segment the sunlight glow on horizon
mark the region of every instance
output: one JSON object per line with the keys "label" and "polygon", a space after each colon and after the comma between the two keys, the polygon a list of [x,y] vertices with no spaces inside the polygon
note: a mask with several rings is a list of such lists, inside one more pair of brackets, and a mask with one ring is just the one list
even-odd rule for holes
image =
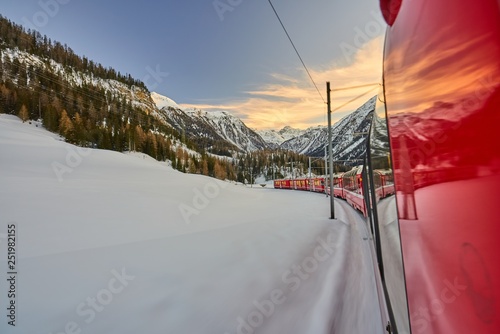
{"label": "sunlight glow on horizon", "polygon": [[[294,78],[282,73],[271,73],[272,82],[264,85],[255,90],[245,92],[249,97],[217,104],[180,104],[186,108],[195,108],[208,111],[219,110],[225,110],[240,118],[249,127],[255,129],[273,129],[278,130],[286,126],[303,129],[320,125],[326,125],[327,117],[326,113],[327,107],[323,102],[305,72],[301,78]],[[331,81],[331,89],[382,82],[383,35],[373,39],[364,45],[357,51],[352,62],[347,65],[338,65],[337,61],[328,65],[322,70],[308,68],[326,102],[326,82]],[[332,105],[332,110],[352,99],[370,90],[370,87],[366,87],[331,93]],[[344,116],[358,108],[370,98],[378,93],[376,87],[370,93],[338,110],[332,113],[332,122],[334,123]]]}

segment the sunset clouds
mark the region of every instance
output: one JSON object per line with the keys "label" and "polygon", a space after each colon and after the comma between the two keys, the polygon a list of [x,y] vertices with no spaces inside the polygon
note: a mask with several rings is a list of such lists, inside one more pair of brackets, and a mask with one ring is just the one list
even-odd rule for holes
{"label": "sunset clouds", "polygon": [[[327,107],[313,85],[306,73],[302,69],[302,75],[298,77],[292,77],[283,73],[269,73],[269,83],[255,89],[245,92],[246,98],[216,105],[208,104],[200,104],[182,105],[186,107],[193,107],[208,110],[226,110],[241,118],[248,126],[258,129],[279,129],[286,125],[298,128],[306,128],[318,125],[326,125],[326,113]],[[332,90],[339,88],[357,86],[375,83],[381,83],[383,43],[383,37],[381,36],[370,41],[357,50],[346,65],[346,59],[338,59],[322,67],[309,67],[310,72],[324,100],[326,101],[326,82],[330,80]],[[332,92],[332,111],[365,92],[366,95],[334,112],[332,116],[334,122],[354,110],[378,92],[377,86]]]}

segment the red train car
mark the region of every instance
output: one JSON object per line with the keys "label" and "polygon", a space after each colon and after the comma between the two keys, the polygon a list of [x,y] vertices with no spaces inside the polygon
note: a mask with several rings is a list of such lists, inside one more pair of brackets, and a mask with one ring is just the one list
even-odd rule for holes
{"label": "red train car", "polygon": [[347,202],[356,209],[362,212],[366,217],[366,207],[364,198],[363,183],[363,179],[362,174],[363,166],[358,166],[347,172],[342,175],[343,195]]}
{"label": "red train car", "polygon": [[325,178],[319,177],[317,177],[312,179],[312,187],[311,191],[323,193],[325,192]]}
{"label": "red train car", "polygon": [[274,188],[279,189],[288,189],[308,191],[318,192],[325,193],[325,178],[319,177],[315,178],[285,179],[278,180],[274,180]]}
{"label": "red train car", "polygon": [[[362,180],[361,171],[362,173],[363,166],[354,167],[350,172],[335,174],[334,177],[334,185],[333,192],[334,196],[345,200],[353,207],[361,212],[366,216],[366,205],[363,197]],[[292,179],[274,180],[274,188],[279,189],[288,189],[309,191],[330,194],[330,190],[328,186],[329,182],[329,178],[319,177],[320,178],[304,179]]]}
{"label": "red train car", "polygon": [[293,184],[293,188],[296,190],[309,190],[309,179],[294,179],[296,180],[292,180]]}
{"label": "red train car", "polygon": [[279,189],[292,189],[291,184],[291,180],[289,179],[283,179],[279,180],[274,180],[274,188]]}
{"label": "red train car", "polygon": [[374,170],[372,174],[373,179],[374,183],[375,192],[377,201],[384,198],[389,196],[395,194],[395,191],[392,170]]}
{"label": "red train car", "polygon": [[346,197],[344,188],[343,183],[343,173],[339,173],[341,174],[334,174],[333,176],[334,186],[333,184],[334,190],[334,196],[336,197],[345,199]]}
{"label": "red train car", "polygon": [[[388,132],[379,131],[378,136],[389,136],[396,197],[394,212],[386,207],[377,206],[378,248],[381,254],[382,273],[388,292],[388,300],[393,312],[392,326],[401,333],[500,333],[499,303],[500,299],[500,267],[498,263],[500,252],[500,210],[500,141],[497,128],[500,123],[500,2],[496,0],[467,1],[457,0],[414,1],[394,0],[380,0],[382,11],[388,24],[384,55],[384,88],[376,114],[388,127]],[[375,155],[372,160],[381,163]]]}

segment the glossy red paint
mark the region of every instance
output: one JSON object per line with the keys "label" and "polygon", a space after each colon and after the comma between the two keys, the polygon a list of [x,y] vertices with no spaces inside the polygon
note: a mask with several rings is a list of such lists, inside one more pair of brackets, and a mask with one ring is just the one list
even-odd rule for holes
{"label": "glossy red paint", "polygon": [[389,25],[392,26],[397,17],[399,10],[401,6],[402,0],[381,0],[380,3],[382,13],[384,18]]}
{"label": "glossy red paint", "polygon": [[[500,241],[500,141],[498,128],[500,124],[500,3],[496,0],[469,1],[447,0],[403,1],[397,16],[387,33],[384,60],[384,85],[404,264],[412,333],[500,333]],[[381,1],[382,9],[389,1]]]}

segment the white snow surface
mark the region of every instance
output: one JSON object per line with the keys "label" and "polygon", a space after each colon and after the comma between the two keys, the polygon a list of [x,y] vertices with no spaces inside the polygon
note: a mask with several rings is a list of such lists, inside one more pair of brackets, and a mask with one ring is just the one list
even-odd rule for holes
{"label": "white snow surface", "polygon": [[[371,247],[366,226],[359,214],[342,201],[336,202],[337,220],[329,220],[329,199],[321,194],[236,185],[197,175],[183,174],[141,154],[128,155],[104,150],[83,150],[62,141],[58,137],[33,124],[23,123],[15,116],[0,115],[0,278],[1,310],[0,333],[94,333],[118,334],[137,333],[350,333],[383,333],[374,275]],[[7,226],[16,224],[16,327],[7,324]]]}
{"label": "white snow surface", "polygon": [[281,145],[285,141],[298,137],[305,133],[308,130],[295,129],[289,126],[287,126],[278,131],[276,130],[253,130],[257,133],[263,138],[265,142],[277,145]]}
{"label": "white snow surface", "polygon": [[155,92],[152,92],[151,95],[152,100],[153,100],[159,110],[160,109],[170,107],[177,109],[181,109],[181,108],[176,102],[169,98]]}

